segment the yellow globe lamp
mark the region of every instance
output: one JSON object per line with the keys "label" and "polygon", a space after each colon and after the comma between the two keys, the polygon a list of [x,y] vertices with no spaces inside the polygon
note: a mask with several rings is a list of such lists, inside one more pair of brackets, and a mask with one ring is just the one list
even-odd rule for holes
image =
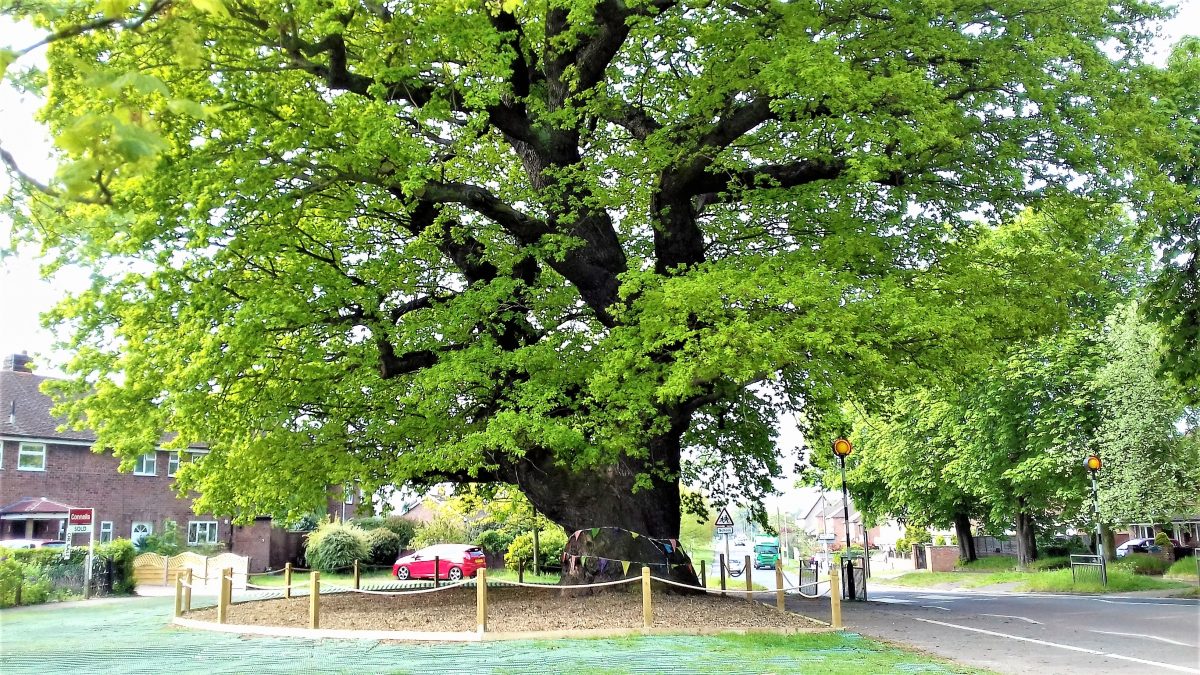
{"label": "yellow globe lamp", "polygon": [[852,453],[852,447],[851,442],[844,438],[839,438],[833,442],[833,453],[840,458],[844,458]]}
{"label": "yellow globe lamp", "polygon": [[1102,466],[1102,462],[1098,455],[1092,454],[1085,459],[1085,465],[1088,470],[1094,472],[1100,470]]}

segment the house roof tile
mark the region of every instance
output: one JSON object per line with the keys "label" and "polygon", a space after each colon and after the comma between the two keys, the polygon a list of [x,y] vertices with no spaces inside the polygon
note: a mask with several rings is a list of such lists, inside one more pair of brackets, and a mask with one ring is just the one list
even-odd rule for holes
{"label": "house roof tile", "polygon": [[50,378],[23,371],[7,371],[0,371],[0,434],[35,438],[95,441],[95,435],[90,431],[79,431],[71,429],[60,431],[59,427],[65,424],[65,417],[57,417],[50,414],[53,403],[51,397],[41,391],[40,385]]}

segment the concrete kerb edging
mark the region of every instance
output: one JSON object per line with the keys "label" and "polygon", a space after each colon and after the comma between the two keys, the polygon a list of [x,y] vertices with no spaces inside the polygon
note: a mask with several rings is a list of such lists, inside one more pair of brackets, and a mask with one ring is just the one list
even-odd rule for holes
{"label": "concrete kerb edging", "polygon": [[[479,632],[473,631],[439,632],[335,629],[317,629],[220,623],[175,617],[171,624],[187,628],[217,632],[270,637],[284,637],[308,639],[345,639],[418,642],[480,642],[526,640],[613,638],[640,636],[678,635],[701,636],[728,634],[742,635],[755,634],[788,635],[811,633],[836,632],[827,624],[812,628],[791,627],[787,628],[666,628],[590,629],[508,632]],[[802,617],[816,623],[825,623],[806,617]]]}

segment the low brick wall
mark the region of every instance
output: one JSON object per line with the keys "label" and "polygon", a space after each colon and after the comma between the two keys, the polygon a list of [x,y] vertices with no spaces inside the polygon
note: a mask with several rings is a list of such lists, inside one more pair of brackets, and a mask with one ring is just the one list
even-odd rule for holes
{"label": "low brick wall", "polygon": [[947,546],[925,545],[926,557],[930,571],[935,572],[946,572],[953,571],[959,559],[959,550],[957,546]]}

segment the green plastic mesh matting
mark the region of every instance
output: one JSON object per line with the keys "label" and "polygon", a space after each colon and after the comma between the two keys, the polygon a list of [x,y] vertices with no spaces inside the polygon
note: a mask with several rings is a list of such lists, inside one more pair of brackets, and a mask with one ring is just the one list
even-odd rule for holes
{"label": "green plastic mesh matting", "polygon": [[[862,650],[857,635],[830,637],[830,648],[802,650],[782,648],[749,650],[733,642],[714,637],[672,637],[451,644],[404,644],[359,640],[311,640],[229,635],[169,626],[172,598],[137,598],[0,610],[0,674],[38,673],[72,674],[245,673],[268,675],[276,673],[413,673],[424,675],[447,673],[665,673],[676,675],[696,673],[828,673],[830,664],[867,666],[858,672],[871,672],[870,657],[881,655],[878,650]],[[953,672],[916,656],[904,655],[900,662],[888,661],[888,672]]]}

